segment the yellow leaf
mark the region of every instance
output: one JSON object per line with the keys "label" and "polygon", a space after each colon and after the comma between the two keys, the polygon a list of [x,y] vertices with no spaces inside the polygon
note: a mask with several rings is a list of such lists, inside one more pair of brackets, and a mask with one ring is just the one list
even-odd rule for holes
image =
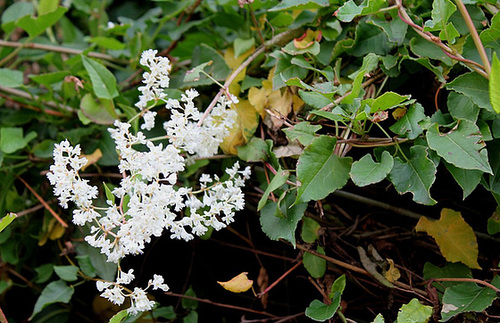
{"label": "yellow leaf", "polygon": [[397,108],[392,112],[392,116],[393,116],[395,120],[399,120],[401,118],[406,114],[407,110],[406,108]]}
{"label": "yellow leaf", "polygon": [[247,276],[248,272],[243,272],[241,273],[230,280],[226,282],[218,282],[222,287],[234,293],[239,293],[244,292],[248,290],[252,287],[253,283],[253,280],[249,280]]}
{"label": "yellow leaf", "polygon": [[246,144],[253,135],[259,123],[259,116],[258,114],[248,100],[241,100],[234,106],[237,113],[237,120],[230,132],[230,133],[223,141],[220,145],[225,154],[237,155],[237,151],[236,147]]}
{"label": "yellow leaf", "polygon": [[301,37],[294,39],[294,46],[298,49],[304,49],[309,47],[312,46],[315,41],[320,41],[322,37],[322,34],[320,30],[316,31],[311,31],[313,30],[308,29]]}
{"label": "yellow leaf", "polygon": [[[226,50],[224,55],[224,59],[227,64],[233,71],[241,65],[241,63],[256,49],[253,47],[246,52],[237,57],[234,56],[234,49],[231,47]],[[244,68],[235,78],[229,86],[228,88],[229,92],[236,95],[240,93],[240,87],[238,84],[239,81],[243,80],[246,74],[246,68]]]}
{"label": "yellow leaf", "polygon": [[96,163],[103,155],[100,149],[98,147],[92,154],[88,155],[81,155],[81,157],[85,157],[87,160],[88,161],[86,165],[82,167],[82,171],[83,171],[89,166]]}
{"label": "yellow leaf", "polygon": [[61,238],[65,231],[65,229],[55,218],[51,218],[43,235],[39,240],[38,245],[41,246],[45,245],[48,239],[52,240],[56,240],[60,238]]}
{"label": "yellow leaf", "polygon": [[481,269],[477,261],[478,255],[478,246],[476,237],[473,230],[464,220],[459,212],[449,209],[442,209],[440,220],[430,220],[422,216],[417,224],[416,231],[425,231],[434,238],[443,256],[450,262],[461,262],[471,268]]}
{"label": "yellow leaf", "polygon": [[249,90],[248,95],[248,99],[249,101],[262,118],[264,118],[266,114],[265,110],[268,105],[267,95],[266,94],[266,90],[264,87],[260,89],[255,87],[251,87]]}
{"label": "yellow leaf", "polygon": [[388,258],[387,261],[389,263],[389,267],[387,271],[384,273],[385,277],[389,282],[393,283],[398,280],[401,276],[400,271],[395,267],[394,262],[393,260]]}

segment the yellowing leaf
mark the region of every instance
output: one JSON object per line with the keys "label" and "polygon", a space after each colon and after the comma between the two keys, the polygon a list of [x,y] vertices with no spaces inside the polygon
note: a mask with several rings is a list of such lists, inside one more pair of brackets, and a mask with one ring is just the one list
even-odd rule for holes
{"label": "yellowing leaf", "polygon": [[394,262],[392,259],[387,259],[388,264],[389,262],[389,267],[387,271],[384,273],[385,277],[389,282],[393,283],[398,280],[401,276],[400,271],[395,267]]}
{"label": "yellowing leaf", "polygon": [[54,218],[52,218],[49,222],[47,226],[47,229],[39,240],[38,245],[41,246],[45,245],[48,239],[52,240],[56,240],[60,238],[64,234],[65,230],[65,228]]}
{"label": "yellowing leaf", "polygon": [[82,171],[83,171],[89,166],[96,163],[103,155],[100,149],[98,148],[91,154],[87,155],[83,155],[80,157],[84,157],[87,159],[87,163],[86,165],[82,167]]}
{"label": "yellowing leaf", "polygon": [[284,120],[292,111],[297,112],[303,107],[304,103],[296,94],[293,94],[290,88],[285,88],[283,91],[279,90],[272,91],[272,79],[274,75],[274,69],[269,72],[268,80],[263,81],[261,89],[254,87],[250,88],[248,98],[250,103],[264,120],[267,126],[278,130],[283,124]]}
{"label": "yellowing leaf", "polygon": [[309,47],[312,46],[315,41],[320,41],[322,36],[322,34],[320,30],[316,31],[313,31],[309,29],[300,37],[293,40],[294,46],[298,49],[304,49]]}
{"label": "yellowing leaf", "polygon": [[239,293],[244,292],[248,290],[252,287],[253,283],[253,280],[249,280],[247,276],[248,272],[243,272],[241,273],[230,280],[226,282],[218,282],[222,287],[234,293]]}
{"label": "yellowing leaf", "polygon": [[258,114],[248,100],[240,100],[238,104],[235,105],[235,109],[237,113],[237,120],[229,134],[220,145],[221,149],[227,154],[237,155],[237,151],[236,147],[246,144],[252,136],[257,128],[259,121],[259,116]]}
{"label": "yellowing leaf", "polygon": [[[233,71],[240,66],[243,61],[254,51],[254,47],[250,48],[248,51],[237,57],[235,57],[234,50],[231,46],[224,52],[224,59],[226,63]],[[246,68],[244,68],[236,77],[229,86],[228,89],[230,93],[236,94],[240,93],[240,88],[238,84],[239,81],[243,80],[246,74]]]}
{"label": "yellowing leaf", "polygon": [[473,229],[465,222],[460,213],[450,209],[442,209],[440,220],[430,220],[422,216],[417,224],[416,231],[425,231],[435,239],[443,256],[450,262],[462,262],[470,268],[481,269],[477,261],[478,255],[478,244]]}

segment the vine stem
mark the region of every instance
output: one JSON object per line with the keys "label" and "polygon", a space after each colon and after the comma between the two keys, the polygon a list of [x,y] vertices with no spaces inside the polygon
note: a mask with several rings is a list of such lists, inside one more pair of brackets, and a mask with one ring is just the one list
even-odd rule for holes
{"label": "vine stem", "polygon": [[300,260],[300,261],[288,270],[275,281],[270,285],[262,292],[258,294],[258,297],[261,297],[267,293],[282,280],[298,267],[303,263],[303,260]]}
{"label": "vine stem", "polygon": [[[15,48],[19,49],[37,49],[68,54],[74,55],[78,55],[83,53],[85,51],[76,49],[63,47],[59,46],[35,43],[27,42],[29,43],[24,43],[0,40],[0,46]],[[122,59],[116,58],[110,55],[96,52],[89,52],[85,54],[88,56],[118,63],[123,64],[130,64],[130,61]],[[0,62],[0,66],[4,64],[5,59]]]}
{"label": "vine stem", "polygon": [[[12,88],[5,87],[0,85],[0,91],[20,97],[26,99],[35,101],[39,101],[39,97],[35,95],[31,94]],[[54,103],[55,102],[45,101],[47,102],[43,102],[43,104],[49,107],[56,109],[62,109],[72,113],[76,113],[76,110],[72,107],[65,105]],[[45,113],[60,116],[57,111],[48,110],[44,110]]]}
{"label": "vine stem", "polygon": [[273,314],[263,311],[259,311],[248,308],[238,306],[229,304],[225,304],[212,301],[208,299],[204,299],[181,294],[179,294],[171,292],[166,292],[163,294],[170,296],[178,297],[183,298],[194,300],[216,306],[228,308],[238,310],[249,312],[266,316],[276,319],[280,317]]}
{"label": "vine stem", "polygon": [[452,282],[470,282],[480,284],[485,286],[493,290],[497,293],[500,293],[500,289],[493,285],[487,282],[478,279],[470,278],[432,278],[428,281],[432,282],[433,281],[447,282],[445,281]]}
{"label": "vine stem", "polygon": [[39,201],[54,217],[64,228],[68,228],[68,226],[66,222],[61,218],[39,194],[21,177],[19,175],[18,178],[31,192]]}
{"label": "vine stem", "polygon": [[470,32],[470,34],[481,58],[485,71],[489,76],[491,72],[491,66],[487,55],[484,47],[481,41],[477,31],[471,18],[462,0],[455,0],[458,8]]}
{"label": "vine stem", "polygon": [[422,37],[426,40],[436,45],[449,57],[455,60],[460,61],[479,74],[489,80],[489,75],[486,71],[486,67],[471,60],[466,59],[449,47],[444,44],[440,39],[429,32],[425,32],[422,27],[415,24],[409,16],[404,8],[402,4],[402,0],[396,0],[399,8],[398,13],[399,18],[404,22],[410,26]]}

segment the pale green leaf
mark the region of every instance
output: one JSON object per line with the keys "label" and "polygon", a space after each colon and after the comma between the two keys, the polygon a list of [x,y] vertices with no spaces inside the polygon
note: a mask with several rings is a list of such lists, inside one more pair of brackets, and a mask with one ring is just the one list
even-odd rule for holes
{"label": "pale green leaf", "polygon": [[493,174],[493,173],[488,161],[488,152],[485,148],[485,144],[482,140],[482,137],[478,127],[472,122],[465,120],[459,120],[457,124],[453,129],[446,133],[439,133],[439,124],[435,124],[428,129],[427,136],[427,141],[429,146],[432,150],[436,151],[438,155],[448,162],[460,168],[469,169],[474,169]]}
{"label": "pale green leaf", "polygon": [[384,151],[381,156],[381,161],[378,163],[373,161],[372,157],[369,153],[362,157],[359,161],[355,161],[352,165],[350,173],[350,177],[356,185],[361,187],[382,181],[390,172],[393,168],[394,162],[393,158],[388,151]]}
{"label": "pale green leaf", "polygon": [[59,4],[59,0],[40,0],[39,2],[38,9],[38,13],[39,15],[43,15],[54,11],[58,8]]}
{"label": "pale green leaf", "polygon": [[296,203],[305,202],[312,200],[321,200],[334,191],[344,186],[349,178],[349,172],[351,167],[352,159],[346,157],[342,158],[335,155],[334,150],[336,146],[336,139],[328,136],[321,136],[314,139],[299,158],[297,166],[297,179],[300,184],[297,190],[297,198]]}
{"label": "pale green leaf", "polygon": [[429,306],[422,305],[415,297],[409,303],[404,305],[399,309],[397,319],[397,323],[426,323],[431,318],[433,311],[433,307]]}
{"label": "pale green leaf", "polygon": [[[325,259],[316,256],[307,252],[303,253],[303,264],[306,269],[310,275],[314,278],[322,278],[325,273],[327,264]],[[318,246],[316,250],[319,254],[325,255],[324,249],[322,247]]]}
{"label": "pale green leaf", "polygon": [[255,39],[253,38],[246,39],[236,38],[233,45],[234,49],[234,57],[238,57],[249,50],[253,47],[255,43]]}
{"label": "pale green leaf", "polygon": [[343,275],[339,276],[333,283],[331,287],[329,295],[330,299],[332,299],[334,298],[336,293],[340,293],[341,294],[343,293],[346,286],[346,277],[344,273]]}
{"label": "pale green leaf", "polygon": [[319,231],[321,228],[320,224],[319,224],[314,220],[308,217],[304,217],[302,226],[301,235],[302,240],[307,243],[314,243],[319,237]]}
{"label": "pale green leaf", "polygon": [[205,67],[209,66],[214,62],[212,61],[208,61],[206,62],[198,65],[185,73],[184,82],[191,82],[198,81],[200,78],[200,74],[204,72]]}
{"label": "pale green leaf", "polygon": [[42,33],[48,28],[55,24],[66,12],[68,9],[64,7],[58,7],[57,9],[48,13],[35,17],[29,16],[25,16],[18,20],[16,24],[19,27],[25,30],[28,34],[30,38],[34,38]]}
{"label": "pale green leaf", "polygon": [[385,323],[384,316],[383,318],[382,314],[379,313],[375,318],[373,322],[371,323]]}
{"label": "pale green leaf", "polygon": [[285,171],[280,168],[275,175],[263,194],[263,195],[259,201],[257,209],[259,211],[263,208],[266,203],[267,203],[269,194],[284,185],[288,179],[289,175],[290,175],[289,171],[285,170]]}
{"label": "pale green leaf", "polygon": [[7,8],[3,12],[0,20],[2,29],[8,34],[15,29],[15,24],[18,19],[25,16],[29,16],[34,14],[34,7],[32,2],[18,1],[20,2],[14,2]]}
{"label": "pale green leaf", "polygon": [[316,136],[315,133],[321,129],[321,125],[313,125],[308,122],[301,122],[293,126],[283,130],[290,141],[298,140],[303,146],[308,146]]}
{"label": "pale green leaf", "polygon": [[442,209],[440,220],[430,220],[425,217],[420,218],[416,226],[416,231],[420,232],[424,231],[435,239],[440,249],[442,255],[450,262],[461,262],[471,268],[480,269],[477,259],[478,257],[478,246],[476,237],[474,231],[465,221],[459,212],[449,209]]}
{"label": "pale green leaf", "polygon": [[89,42],[97,45],[103,48],[114,50],[121,50],[125,48],[125,44],[114,38],[101,36],[97,36],[99,37],[93,37],[88,40]]}
{"label": "pale green leaf", "polygon": [[500,61],[494,52],[491,65],[491,70],[489,82],[489,94],[490,102],[495,112],[500,113]]}
{"label": "pale green leaf", "polygon": [[32,80],[49,88],[51,84],[63,81],[65,77],[71,74],[69,71],[57,71],[59,72],[55,72],[40,74],[33,74],[29,76]]}
{"label": "pale green leaf", "polygon": [[74,288],[66,285],[66,283],[62,280],[57,280],[49,284],[43,289],[41,294],[37,300],[34,307],[33,313],[31,319],[44,308],[49,305],[57,302],[68,303],[70,300],[74,292]]}
{"label": "pale green leaf", "polygon": [[119,95],[117,88],[116,78],[114,76],[105,66],[98,62],[94,60],[81,55],[82,62],[91,80],[94,92],[98,98],[111,100]]}
{"label": "pale green leaf", "polygon": [[431,20],[426,21],[424,25],[424,31],[430,31],[443,30],[445,29],[449,19],[456,10],[456,7],[451,0],[434,0],[432,4],[433,8],[431,12]]}
{"label": "pale green leaf", "polygon": [[7,69],[9,68],[0,68],[0,86],[3,86],[12,88],[19,87],[23,85],[23,73],[22,71]]}
{"label": "pale green leaf", "polygon": [[373,13],[379,10],[386,2],[385,0],[367,0],[363,1],[359,6],[353,0],[349,0],[340,7],[337,12],[336,15],[338,19],[344,22],[350,22],[356,17],[362,15],[368,15]]}
{"label": "pale green leaf", "polygon": [[16,214],[14,213],[9,213],[0,220],[0,232],[1,232],[16,218]]}
{"label": "pale green leaf", "polygon": [[109,321],[109,323],[120,323],[127,317],[128,313],[127,314],[127,309],[125,309],[120,311],[114,315],[113,316]]}
{"label": "pale green leaf", "polygon": [[10,154],[15,152],[20,149],[25,148],[31,140],[35,139],[37,136],[36,132],[32,131],[25,136],[23,134],[23,128],[17,127],[4,127],[0,129],[0,150],[6,154]]}
{"label": "pale green leaf", "polygon": [[394,165],[389,177],[395,188],[401,195],[410,191],[413,195],[413,200],[418,203],[432,205],[437,202],[430,196],[430,188],[435,181],[436,167],[432,161],[428,158],[427,147],[416,145],[410,148],[410,156],[406,156],[410,159],[405,161],[398,157],[394,159]]}

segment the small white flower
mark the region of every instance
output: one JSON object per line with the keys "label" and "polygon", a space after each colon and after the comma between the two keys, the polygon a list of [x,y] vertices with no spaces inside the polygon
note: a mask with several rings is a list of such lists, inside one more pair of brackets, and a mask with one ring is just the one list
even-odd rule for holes
{"label": "small white flower", "polygon": [[153,290],[160,289],[164,291],[168,291],[169,289],[168,285],[166,284],[164,284],[164,278],[160,275],[154,274],[153,278],[154,279],[149,281],[148,285],[152,285],[153,286]]}

